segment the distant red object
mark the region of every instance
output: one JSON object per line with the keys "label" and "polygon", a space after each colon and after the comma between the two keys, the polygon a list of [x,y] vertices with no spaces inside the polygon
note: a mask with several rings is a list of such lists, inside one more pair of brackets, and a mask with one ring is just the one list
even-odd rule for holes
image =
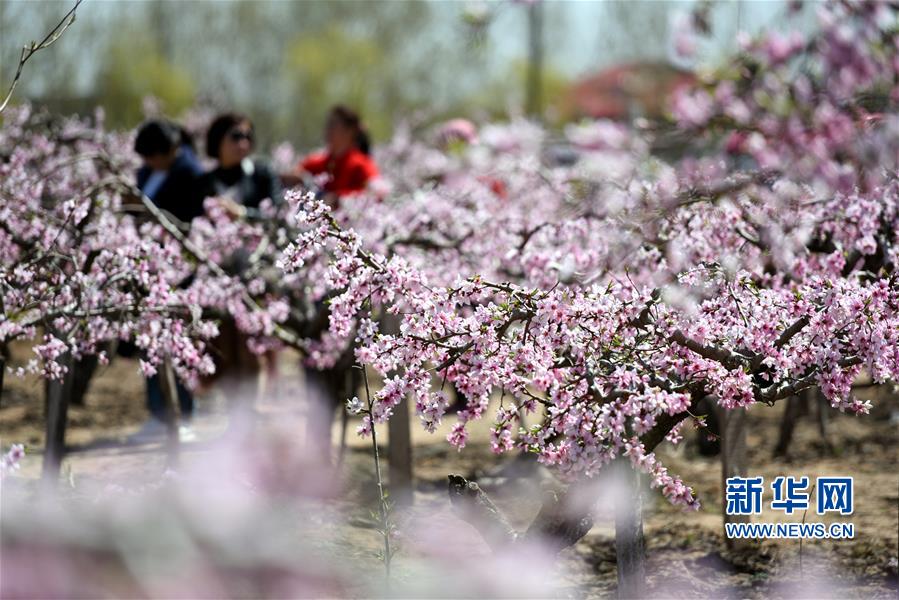
{"label": "distant red object", "polygon": [[667,102],[674,91],[681,87],[693,84],[696,80],[695,74],[664,63],[630,63],[613,67],[582,79],[573,86],[570,93],[571,104],[577,116],[625,120],[638,117],[656,118],[664,116],[667,111]]}
{"label": "distant red object", "polygon": [[323,152],[311,155],[301,162],[301,168],[314,175],[325,173],[331,176],[323,187],[324,191],[334,193],[338,196],[343,196],[364,191],[371,180],[378,176],[378,168],[370,157],[357,149],[352,149],[341,156],[333,156],[329,153]]}
{"label": "distant red object", "polygon": [[487,185],[497,198],[501,200],[506,200],[508,197],[508,191],[505,182],[500,179],[492,177],[483,177],[478,179]]}

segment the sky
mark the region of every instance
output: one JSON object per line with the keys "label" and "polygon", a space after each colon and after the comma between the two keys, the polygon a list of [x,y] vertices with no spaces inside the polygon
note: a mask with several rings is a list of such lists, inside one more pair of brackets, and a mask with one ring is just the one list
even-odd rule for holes
{"label": "sky", "polygon": [[[404,16],[416,11],[391,10],[411,0],[364,0],[355,4],[313,5],[322,0],[84,0],[71,31],[50,49],[36,54],[27,66],[15,99],[45,99],[53,111],[85,113],[102,103],[116,126],[134,126],[141,118],[138,101],[108,94],[99,75],[112,58],[125,65],[125,78],[147,83],[147,74],[131,68],[141,34],[152,31],[153,39],[167,38],[173,50],[166,59],[184,71],[194,87],[194,101],[214,99],[219,107],[228,106],[254,114],[261,131],[291,131],[297,140],[317,139],[319,126],[305,128],[295,123],[317,123],[322,102],[351,102],[342,91],[336,101],[325,88],[344,79],[361,82],[342,67],[313,86],[295,88],[298,72],[289,59],[296,43],[334,27],[365,36],[376,45],[374,50],[390,48],[389,62],[380,64],[375,77],[361,84],[368,92],[386,98],[393,89],[413,95],[416,110],[431,111],[436,118],[460,111],[475,119],[501,107],[513,115],[521,112],[524,95],[522,68],[528,53],[528,6],[525,0],[426,0],[430,12],[418,30],[406,33]],[[616,64],[639,61],[669,62],[672,30],[676,16],[686,14],[697,5],[694,0],[543,0],[546,81],[574,80]],[[799,20],[784,20],[787,3],[781,0],[720,0],[711,4],[712,35],[701,43],[694,67],[713,66],[736,48],[736,32],[741,29],[752,33],[769,28],[813,27],[815,3],[809,3]],[[22,43],[41,38],[71,7],[75,0],[0,0],[0,82],[5,90],[12,78]],[[405,114],[409,103],[397,105],[386,99],[379,104],[360,107],[371,116],[382,115],[385,121]],[[471,15],[489,15],[473,52]],[[334,53],[325,34],[311,51],[333,59]],[[329,98],[317,104],[310,90]],[[126,43],[124,50],[114,51],[116,40]],[[382,136],[391,125],[387,121],[380,128]],[[391,4],[375,11],[376,2]],[[114,108],[131,113],[114,116]],[[154,82],[148,89],[160,90]]]}
{"label": "sky", "polygon": [[[687,12],[695,6],[695,1],[657,0],[632,0],[628,2],[613,2],[598,0],[547,0],[547,61],[565,74],[574,77],[638,57],[645,57],[665,60],[667,56],[668,27],[672,18],[678,13]],[[739,30],[754,32],[769,28],[782,29],[797,25],[783,19],[786,3],[779,0],[720,0],[714,3],[712,37],[701,45],[701,58],[710,62],[736,49],[735,33]],[[498,61],[514,60],[526,55],[526,15],[519,5],[510,3],[504,10],[500,10],[491,32],[491,43]],[[638,22],[656,21],[643,38],[627,35],[620,28],[625,15]],[[449,13],[460,11],[463,7],[495,4],[475,1],[433,0]],[[814,11],[807,8],[805,18],[799,20],[800,29],[813,25]],[[810,1],[809,8],[813,9],[815,3]]]}
{"label": "sky", "polygon": [[[688,11],[696,2],[668,0],[632,0],[628,3],[597,0],[546,0],[545,17],[546,62],[550,67],[570,77],[581,75],[618,62],[640,58],[666,59],[668,33],[666,29],[675,13]],[[458,32],[463,14],[487,11],[495,15],[488,30],[490,61],[496,66],[523,59],[527,51],[527,7],[515,2],[490,2],[482,0],[429,0],[441,17],[434,24],[434,35],[452,35]],[[702,45],[702,59],[712,62],[724,52],[735,48],[734,34],[737,27],[753,32],[766,28],[783,26],[784,2],[779,0],[718,0],[712,13],[714,22],[712,39]],[[41,34],[42,21],[64,13],[71,4],[71,0],[3,0],[7,11],[17,16],[12,24],[7,18],[0,21],[0,46],[3,50],[0,66],[5,73],[15,65],[16,46]],[[126,7],[144,5],[147,0],[85,0],[78,14],[78,22],[103,22]],[[642,22],[648,26],[644,36],[632,35],[622,30],[622,19],[632,20],[631,27],[639,28]],[[278,4],[308,0],[256,0]],[[163,0],[176,11],[180,0]],[[376,1],[402,2],[407,0],[371,0]],[[207,0],[222,3],[228,0]]]}

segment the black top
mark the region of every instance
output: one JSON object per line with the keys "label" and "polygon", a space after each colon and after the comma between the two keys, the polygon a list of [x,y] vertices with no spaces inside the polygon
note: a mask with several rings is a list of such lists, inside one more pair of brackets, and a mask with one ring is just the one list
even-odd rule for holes
{"label": "black top", "polygon": [[[164,181],[156,191],[151,199],[158,207],[168,212],[181,221],[188,223],[195,217],[204,214],[203,197],[200,186],[203,170],[192,149],[186,146],[181,148],[166,176]],[[142,192],[153,173],[152,169],[147,166],[142,166],[137,173],[137,186]]]}
{"label": "black top", "polygon": [[247,159],[237,166],[226,169],[219,167],[204,175],[201,187],[204,197],[215,196],[225,196],[249,209],[257,209],[263,199],[269,198],[276,204],[281,201],[281,188],[279,178],[266,163],[256,160]]}

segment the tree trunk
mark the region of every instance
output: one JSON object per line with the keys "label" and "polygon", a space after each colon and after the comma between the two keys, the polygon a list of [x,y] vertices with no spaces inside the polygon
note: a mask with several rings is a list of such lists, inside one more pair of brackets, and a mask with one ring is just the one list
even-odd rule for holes
{"label": "tree trunk", "polygon": [[72,376],[72,385],[70,401],[70,405],[77,406],[84,406],[85,402],[84,399],[91,380],[99,363],[99,357],[96,354],[83,357],[79,360],[74,362]]}
{"label": "tree trunk", "polygon": [[806,392],[802,394],[788,398],[783,416],[780,425],[778,439],[774,452],[774,457],[785,456],[788,454],[797,422],[803,414],[807,414],[808,410]]}
{"label": "tree trunk", "polygon": [[543,51],[543,2],[534,2],[528,8],[528,33],[529,49],[526,96],[526,111],[528,116],[539,120],[542,116],[542,91]]}
{"label": "tree trunk", "polygon": [[4,380],[6,369],[6,361],[4,349],[2,345],[0,345],[0,407],[2,407],[2,403],[4,384]]}
{"label": "tree trunk", "polygon": [[[388,421],[388,445],[387,454],[389,469],[389,488],[392,499],[396,504],[410,506],[413,502],[412,450],[408,399],[404,398],[399,405],[395,407],[394,414]],[[400,332],[400,323],[397,316],[385,313],[381,318],[382,332],[395,334]]]}
{"label": "tree trunk", "polygon": [[44,482],[52,485],[56,485],[65,451],[65,435],[68,407],[73,381],[73,360],[70,354],[66,353],[57,360],[66,370],[61,380],[48,380],[45,386],[46,396],[45,403],[46,415],[45,448],[42,467],[42,478]]}
{"label": "tree trunk", "polygon": [[[448,491],[451,502],[457,514],[477,529],[490,547],[496,551],[522,540],[538,537],[559,551],[574,545],[588,533],[593,524],[592,507],[577,499],[583,498],[583,493],[573,493],[579,486],[588,482],[577,482],[560,491],[545,493],[543,505],[528,529],[522,533],[512,528],[508,520],[477,484],[457,475],[448,475]],[[619,493],[615,499],[616,543],[619,583],[618,597],[642,597],[645,590],[645,551],[642,522],[642,501],[639,475],[625,458],[619,458],[610,468],[617,479]],[[689,411],[672,415],[663,414],[652,429],[641,437],[645,450],[650,453],[676,425],[697,409],[699,399],[707,395],[703,389],[697,389]]]}
{"label": "tree trunk", "polygon": [[389,443],[388,448],[389,478],[389,486],[391,497],[397,505],[410,506],[413,502],[412,450],[408,399],[404,398],[396,408],[393,415],[388,422]]}
{"label": "tree trunk", "polygon": [[642,516],[642,498],[639,475],[626,458],[618,458],[614,465],[617,486],[615,513],[616,550],[618,585],[618,598],[642,598],[645,594],[645,555]]}
{"label": "tree trunk", "polygon": [[697,431],[698,445],[699,453],[703,456],[716,456],[721,454],[721,438],[722,432],[716,398],[713,396],[706,396],[699,401],[697,408],[698,414],[705,415],[706,427]]}
{"label": "tree trunk", "polygon": [[343,382],[345,374],[341,369],[335,368],[323,370],[318,370],[311,367],[305,367],[306,392],[307,408],[305,428],[305,443],[307,447],[307,451],[318,457],[325,465],[331,462],[332,424],[335,406],[339,406],[345,412],[345,408],[340,400],[345,389]]}
{"label": "tree trunk", "polygon": [[828,419],[829,421],[828,411],[831,407],[829,401],[824,397],[819,388],[813,388],[809,393],[813,398],[812,402],[816,405],[817,411],[817,421],[819,433],[823,444],[828,453],[833,454],[834,449],[829,439],[828,430]]}
{"label": "tree trunk", "polygon": [[[342,402],[339,406],[341,417],[341,430],[339,443],[338,460],[337,459],[338,471],[342,466],[345,459],[347,448],[347,439],[349,424],[349,415],[345,406]],[[349,369],[349,373],[347,377],[349,388],[346,392],[345,397],[351,398],[357,395],[360,383],[360,370],[354,367]]]}
{"label": "tree trunk", "polygon": [[179,406],[177,386],[173,366],[170,358],[166,357],[162,364],[159,376],[162,395],[165,404],[166,422],[166,438],[167,466],[173,468],[178,464],[180,446],[179,431]]}
{"label": "tree trunk", "polygon": [[574,545],[587,534],[593,525],[592,508],[579,501],[584,492],[571,492],[585,482],[577,482],[561,490],[544,490],[542,507],[527,529],[522,532],[516,531],[502,512],[477,483],[451,473],[448,477],[448,494],[454,510],[461,518],[475,527],[489,546],[495,551],[501,551],[522,540],[538,542],[542,548],[558,552]]}
{"label": "tree trunk", "polygon": [[[732,477],[746,477],[748,467],[746,441],[746,422],[747,414],[744,409],[734,409],[732,410],[721,410],[722,443],[721,447],[722,475],[722,514],[724,523],[749,522],[749,515],[727,515],[726,480]],[[725,541],[729,549],[744,545],[747,540],[730,539],[725,536]]]}

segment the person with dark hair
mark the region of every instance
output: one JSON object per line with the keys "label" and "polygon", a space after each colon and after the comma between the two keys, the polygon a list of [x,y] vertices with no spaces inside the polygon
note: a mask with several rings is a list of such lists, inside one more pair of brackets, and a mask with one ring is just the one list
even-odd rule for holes
{"label": "person with dark hair", "polygon": [[[178,225],[188,224],[193,218],[203,214],[203,201],[198,184],[204,172],[195,153],[190,135],[180,126],[170,121],[158,119],[145,122],[139,129],[135,141],[134,150],[145,162],[136,174],[137,188],[155,204],[179,221]],[[155,375],[146,379],[147,386],[146,402],[151,418],[132,439],[136,441],[164,435],[166,429],[167,413],[159,376]],[[181,421],[179,435],[185,442],[195,437],[189,424],[195,408],[193,394],[180,382],[176,382]]]}
{"label": "person with dark hair", "polygon": [[137,187],[160,208],[166,211],[183,223],[188,223],[195,217],[203,213],[203,205],[198,186],[203,170],[195,153],[192,141],[188,133],[178,125],[166,120],[150,120],[140,126],[135,141],[134,150],[142,158],[144,163],[137,173]]}
{"label": "person with dark hair", "polygon": [[[263,160],[251,158],[255,141],[255,130],[250,117],[239,113],[229,112],[217,116],[212,122],[207,132],[206,153],[217,161],[216,167],[204,176],[203,189],[204,196],[217,198],[234,218],[258,217],[261,201],[269,199],[275,204],[282,203],[282,192],[279,177]],[[262,366],[260,359],[248,350],[246,336],[238,330],[233,319],[229,317],[222,320],[219,327],[219,335],[213,343],[217,372],[229,380],[223,387],[234,408],[240,408],[240,398],[251,394],[249,382],[257,377]],[[226,271],[239,272],[246,268],[249,251],[240,248],[221,264]],[[275,371],[275,357],[272,351],[266,354],[266,367],[272,375]]]}
{"label": "person with dark hair", "polygon": [[230,212],[238,216],[256,213],[263,199],[270,199],[275,203],[281,202],[281,188],[279,179],[265,162],[249,158],[254,148],[255,133],[252,121],[247,116],[237,113],[224,113],[214,119],[208,130],[206,148],[207,154],[218,161],[217,167],[205,175],[203,185],[203,192],[206,197],[218,197],[226,201]]}
{"label": "person with dark hair", "polygon": [[326,151],[309,155],[300,163],[297,174],[293,175],[292,179],[296,180],[308,175],[318,175],[327,174],[328,179],[321,188],[325,195],[338,198],[365,191],[370,181],[378,176],[378,168],[370,156],[370,140],[358,114],[343,106],[339,105],[332,108],[326,123],[325,132]]}

